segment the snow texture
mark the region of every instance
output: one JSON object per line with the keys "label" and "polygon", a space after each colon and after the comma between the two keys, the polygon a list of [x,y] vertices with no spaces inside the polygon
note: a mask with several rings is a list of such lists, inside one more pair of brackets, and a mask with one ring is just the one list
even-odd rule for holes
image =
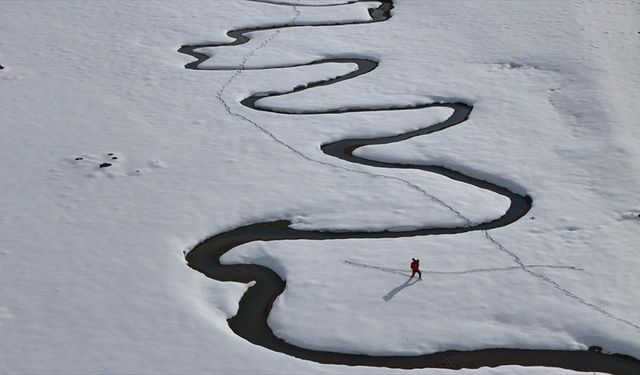
{"label": "snow texture", "polygon": [[[206,72],[183,69],[190,59],[176,52],[180,44],[228,41],[228,29],[288,23],[297,14],[292,6],[251,2],[29,2],[4,0],[0,19],[0,186],[0,373],[405,373],[399,370],[320,365],[266,350],[239,339],[226,325],[247,285],[212,281],[186,267],[183,253],[208,236],[251,222],[288,218],[299,228],[375,229],[427,225],[458,225],[459,218],[405,184],[379,175],[411,181],[477,222],[501,216],[508,204],[501,197],[429,174],[357,166],[322,155],[319,145],[344,138],[393,134],[440,121],[445,114],[435,109],[411,111],[308,116],[284,116],[247,110],[238,101],[255,92],[286,88],[342,74],[354,66],[314,66],[266,71]],[[527,218],[489,234],[500,246],[481,233],[396,240],[300,241],[249,244],[227,255],[224,261],[266,264],[287,279],[287,289],[275,304],[269,322],[278,336],[302,346],[360,353],[425,353],[437,350],[500,347],[576,349],[594,345],[640,358],[640,309],[637,247],[640,205],[637,200],[640,152],[633,104],[639,99],[637,9],[632,2],[425,2],[397,0],[391,20],[371,25],[299,28],[254,33],[246,46],[214,48],[208,66],[236,67],[251,50],[247,68],[299,63],[338,56],[379,58],[378,70],[356,79],[286,97],[266,99],[261,105],[297,109],[387,105],[462,100],[474,104],[471,120],[443,132],[393,145],[360,150],[366,157],[441,164],[533,196],[534,206]],[[325,8],[300,6],[300,22],[365,21],[372,2]],[[509,366],[458,371],[454,374],[572,374],[563,370]],[[284,142],[320,164],[300,157],[257,128],[230,115],[216,96]],[[422,282],[404,285],[409,258],[420,257],[425,271]],[[413,370],[421,374],[453,374],[447,370]]]}

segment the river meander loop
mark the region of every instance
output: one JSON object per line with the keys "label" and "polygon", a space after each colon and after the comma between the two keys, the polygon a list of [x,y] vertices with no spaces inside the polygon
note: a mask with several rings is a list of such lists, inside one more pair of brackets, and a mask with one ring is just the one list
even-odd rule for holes
{"label": "river meander loop", "polygon": [[[237,315],[229,319],[228,323],[233,332],[251,343],[298,358],[320,363],[412,369],[417,368],[477,368],[485,366],[515,365],[557,367],[582,371],[594,371],[625,375],[640,374],[640,362],[632,357],[616,354],[605,354],[599,351],[537,350],[494,348],[470,351],[449,351],[413,356],[375,356],[312,350],[290,344],[275,336],[266,321],[275,299],[285,290],[286,283],[271,269],[254,264],[221,265],[220,257],[237,246],[255,241],[289,240],[300,239],[314,240],[368,238],[394,238],[463,233],[473,231],[484,231],[508,225],[523,217],[531,207],[532,201],[530,197],[516,193],[494,183],[475,178],[442,166],[415,164],[403,164],[371,160],[353,155],[357,148],[369,145],[389,144],[443,130],[467,120],[473,108],[469,104],[458,102],[427,103],[407,106],[349,107],[316,111],[292,111],[271,109],[257,104],[260,99],[272,96],[279,96],[351,79],[374,70],[379,63],[374,59],[358,58],[346,56],[303,63],[250,69],[260,70],[332,63],[356,64],[357,68],[349,73],[326,80],[306,83],[286,92],[258,93],[242,100],[241,105],[254,110],[293,115],[403,110],[412,110],[433,107],[445,107],[453,109],[453,114],[443,122],[416,130],[386,137],[347,139],[320,146],[325,154],[353,163],[384,169],[411,169],[420,172],[435,173],[459,182],[466,183],[507,197],[511,201],[508,209],[500,218],[480,223],[472,223],[467,220],[464,225],[449,227],[426,227],[404,231],[318,231],[292,229],[287,218],[242,226],[206,239],[186,254],[188,266],[214,280],[246,283],[256,281],[241,298]],[[237,68],[199,68],[200,64],[211,56],[196,51],[200,48],[239,45],[249,42],[246,33],[302,26],[333,26],[339,23],[329,23],[308,25],[292,22],[287,24],[253,27],[229,31],[227,35],[234,40],[228,43],[184,45],[177,51],[197,59],[186,64],[185,68],[195,70],[244,70],[244,66]],[[344,23],[351,25],[385,21],[392,17],[393,1],[383,0],[378,7],[369,11],[371,21]],[[275,4],[286,5],[280,2],[271,2]]]}

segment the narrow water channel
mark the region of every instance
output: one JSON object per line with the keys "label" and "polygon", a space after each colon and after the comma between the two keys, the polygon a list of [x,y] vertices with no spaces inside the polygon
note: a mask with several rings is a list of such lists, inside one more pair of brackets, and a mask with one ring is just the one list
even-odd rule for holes
{"label": "narrow water channel", "polygon": [[[530,197],[518,194],[494,183],[475,178],[442,166],[415,164],[402,164],[371,160],[353,155],[355,149],[368,145],[389,144],[441,131],[466,121],[473,110],[471,105],[459,102],[428,103],[408,106],[346,107],[317,111],[294,111],[278,110],[258,105],[260,99],[288,94],[351,79],[375,70],[379,63],[374,58],[345,57],[325,59],[302,64],[274,66],[251,70],[264,70],[331,63],[355,64],[357,68],[351,72],[331,79],[306,83],[286,92],[258,93],[242,100],[242,104],[249,109],[291,115],[413,110],[431,107],[445,107],[453,109],[453,114],[443,122],[393,136],[369,138],[347,139],[320,146],[325,154],[353,163],[385,169],[412,169],[419,173],[435,173],[459,182],[466,183],[507,197],[511,201],[508,209],[501,217],[482,223],[470,223],[454,227],[426,227],[405,231],[314,231],[293,229],[287,219],[250,224],[211,237],[194,247],[186,256],[188,265],[212,279],[221,281],[256,282],[241,298],[237,315],[228,320],[230,328],[239,336],[254,344],[298,358],[322,363],[411,369],[418,368],[448,368],[453,369],[508,365],[556,367],[581,371],[595,371],[621,375],[640,375],[640,361],[628,356],[617,354],[605,354],[597,349],[586,351],[552,350],[531,350],[511,348],[494,348],[470,351],[450,351],[414,356],[374,356],[312,350],[290,344],[275,336],[266,321],[276,298],[285,290],[286,282],[269,268],[253,264],[221,265],[220,257],[237,246],[254,241],[266,241],[304,239],[313,240],[367,238],[395,238],[463,233],[473,231],[484,231],[509,225],[523,217],[531,207],[532,201]],[[250,40],[245,34],[252,32],[304,26],[310,26],[297,22],[285,24],[255,27],[229,31],[227,35],[234,40],[227,43],[208,43],[182,46],[178,51],[197,59],[185,65],[188,70],[234,70],[239,68],[199,68],[200,64],[211,56],[197,51],[199,48],[242,45]],[[394,5],[391,0],[382,0],[380,6],[370,10],[371,21],[346,23],[350,25],[385,21],[389,19]],[[338,24],[328,22],[314,27],[333,26]],[[283,2],[271,2],[285,6]]]}

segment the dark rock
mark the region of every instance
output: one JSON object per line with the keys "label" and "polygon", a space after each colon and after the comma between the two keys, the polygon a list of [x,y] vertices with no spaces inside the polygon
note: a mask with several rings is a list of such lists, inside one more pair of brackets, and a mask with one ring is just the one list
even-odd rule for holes
{"label": "dark rock", "polygon": [[108,167],[112,165],[113,164],[109,163],[104,162],[106,163],[102,163],[98,166],[101,168],[105,168]]}
{"label": "dark rock", "polygon": [[598,346],[590,346],[589,348],[589,352],[590,351],[598,353],[601,353],[603,349],[602,347]]}
{"label": "dark rock", "polygon": [[83,158],[81,157],[76,157],[75,159],[76,161],[81,160],[83,160]]}
{"label": "dark rock", "polygon": [[112,156],[114,154],[112,153],[108,153],[108,156]]}
{"label": "dark rock", "polygon": [[110,159],[115,160],[119,159],[117,158],[119,157],[113,157]]}

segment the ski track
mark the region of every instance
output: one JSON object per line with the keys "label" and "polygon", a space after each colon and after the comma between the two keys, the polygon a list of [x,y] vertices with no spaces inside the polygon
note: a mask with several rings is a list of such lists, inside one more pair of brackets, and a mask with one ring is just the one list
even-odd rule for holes
{"label": "ski track", "polygon": [[[435,234],[458,233],[474,230],[482,230],[486,239],[498,250],[511,258],[515,265],[510,267],[482,268],[459,271],[431,271],[427,273],[445,275],[462,275],[471,273],[522,270],[538,280],[548,284],[565,296],[607,317],[640,331],[640,325],[619,317],[596,305],[587,301],[564,288],[551,278],[533,270],[535,268],[549,268],[585,271],[572,266],[552,265],[525,265],[518,255],[504,246],[487,231],[508,224],[498,225],[500,219],[487,223],[474,223],[451,205],[432,195],[419,186],[407,180],[393,176],[347,167],[312,158],[279,138],[275,134],[243,114],[234,112],[223,96],[234,80],[246,70],[263,70],[289,68],[300,66],[336,62],[343,59],[327,59],[308,63],[254,68],[247,68],[246,64],[256,52],[265,47],[280,34],[282,29],[299,26],[317,26],[352,25],[385,21],[391,17],[390,12],[393,5],[391,0],[382,0],[379,8],[369,10],[372,20],[359,22],[299,24],[295,23],[301,14],[298,7],[302,6],[319,7],[333,7],[354,3],[362,0],[323,5],[300,5],[299,0],[294,3],[263,0],[246,0],[253,2],[291,7],[295,14],[290,22],[282,25],[262,26],[229,31],[227,35],[235,40],[227,43],[209,43],[182,46],[178,52],[194,57],[198,60],[187,64],[184,68],[196,70],[234,71],[216,93],[216,99],[225,109],[230,116],[237,118],[259,130],[275,142],[306,161],[328,167],[368,176],[374,178],[381,178],[394,180],[416,191],[450,211],[461,223],[461,227],[424,229],[405,233],[399,232],[373,232],[369,233],[341,231],[333,232],[298,231],[290,229],[297,234],[281,237],[283,233],[255,237],[250,240],[241,242],[236,240],[217,257],[240,244],[258,240],[268,240],[298,238],[320,239],[333,238],[385,238]],[[291,115],[342,113],[387,110],[412,110],[436,106],[453,106],[446,103],[430,103],[405,107],[367,108],[354,107],[316,111],[292,112],[261,107],[257,107],[255,103],[262,98],[285,95],[315,87],[334,83],[367,73],[377,66],[376,60],[343,58],[351,62],[366,61],[376,65],[363,73],[360,63],[357,70],[342,76],[322,81],[308,83],[302,88],[283,93],[255,94],[240,103],[254,110]],[[251,32],[272,30],[271,35],[248,53],[237,67],[216,67],[200,68],[199,65],[211,56],[195,51],[200,48],[211,47],[234,46],[247,43],[250,39],[243,34]],[[342,159],[362,164],[386,167],[421,169],[445,175],[451,174],[480,182],[496,187],[492,183],[474,179],[443,167],[431,166],[395,165],[383,162],[374,162],[366,159],[355,157],[349,153],[352,160]],[[211,237],[203,242],[186,255],[188,259],[193,251],[210,241],[254,228],[259,232],[270,226],[282,231],[282,225],[290,225],[289,221],[276,221],[249,225]],[[379,267],[345,260],[344,263],[352,266],[405,275],[401,270]],[[392,143],[391,138],[403,137],[407,139],[420,134],[415,131],[391,137],[383,137],[369,140],[371,144]],[[325,352],[317,352],[337,356],[350,356],[357,359],[362,357],[375,358],[379,357]],[[196,262],[188,260],[188,265],[212,278],[211,273],[197,267]],[[234,268],[234,266],[220,266],[219,259],[214,259],[214,267]],[[434,130],[422,133],[427,134],[440,130],[437,124],[432,126]],[[265,269],[272,273],[268,268],[253,265],[252,270]],[[233,272],[227,272],[224,279],[239,280],[246,276],[235,279],[227,275]],[[451,362],[445,358],[443,365],[433,367],[446,367]],[[324,148],[332,145],[323,145],[323,151],[330,155]],[[349,150],[352,152],[363,143]],[[272,309],[269,304],[266,314]],[[452,178],[458,180],[464,180],[460,177]],[[272,304],[275,296],[268,303]],[[299,347],[301,351],[309,351]],[[507,212],[501,219],[508,216]],[[518,215],[511,212],[511,216]]]}

